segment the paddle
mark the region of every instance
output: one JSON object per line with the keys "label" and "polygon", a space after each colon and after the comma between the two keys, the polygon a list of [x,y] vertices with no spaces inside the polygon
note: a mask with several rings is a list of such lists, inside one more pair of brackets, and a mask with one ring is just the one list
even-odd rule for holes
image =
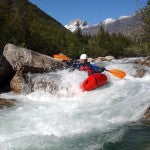
{"label": "paddle", "polygon": [[106,72],[107,71],[116,77],[121,78],[119,79],[123,79],[126,75],[126,73],[121,70],[117,69],[107,70],[106,68]]}
{"label": "paddle", "polygon": [[[123,71],[118,69],[113,69],[109,70],[105,69],[105,71],[107,71],[116,77],[121,78],[119,79],[123,79],[126,75],[127,74]],[[54,58],[67,61],[69,60],[73,60],[72,59],[62,54],[57,54],[53,56]]]}
{"label": "paddle", "polygon": [[67,61],[72,59],[70,59],[70,58],[62,54],[56,54],[52,56],[56,59],[63,60]]}

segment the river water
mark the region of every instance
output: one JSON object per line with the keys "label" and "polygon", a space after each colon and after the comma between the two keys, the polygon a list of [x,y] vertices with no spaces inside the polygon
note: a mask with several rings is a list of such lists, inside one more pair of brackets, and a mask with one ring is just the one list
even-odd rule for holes
{"label": "river water", "polygon": [[[12,92],[6,93],[0,95],[1,98],[10,98],[17,99],[18,103],[13,107],[0,110],[0,150],[150,150],[150,123],[141,119],[143,115],[150,103],[150,74],[148,73],[142,78],[134,78],[133,76],[135,72],[135,65],[127,61],[120,60],[109,62],[104,62],[100,65],[104,65],[107,69],[118,68],[125,71],[127,75],[124,79],[120,80],[107,73],[109,81],[107,84],[100,88],[90,92],[86,92],[82,93],[79,89],[79,85],[88,75],[84,72],[65,70],[51,73],[34,75],[30,74],[28,75],[32,85],[33,92],[29,92],[30,85],[26,86],[26,92],[20,95],[16,95]],[[149,68],[145,67],[146,71],[150,72]],[[50,84],[54,83],[56,88]]]}

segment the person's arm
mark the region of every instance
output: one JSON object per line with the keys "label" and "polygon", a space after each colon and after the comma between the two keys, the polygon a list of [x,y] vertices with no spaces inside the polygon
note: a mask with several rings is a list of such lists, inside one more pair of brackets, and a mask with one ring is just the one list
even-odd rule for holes
{"label": "person's arm", "polygon": [[79,63],[75,61],[71,60],[67,61],[64,62],[67,64],[67,68],[70,68],[71,70],[72,71],[76,69],[79,69],[80,67]]}
{"label": "person's arm", "polygon": [[103,72],[106,70],[104,67],[99,67],[93,64],[90,64],[90,67],[93,71],[102,73]]}

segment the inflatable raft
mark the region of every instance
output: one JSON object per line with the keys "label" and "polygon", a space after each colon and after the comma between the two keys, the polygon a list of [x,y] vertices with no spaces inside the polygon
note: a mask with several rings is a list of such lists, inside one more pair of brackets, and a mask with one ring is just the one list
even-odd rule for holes
{"label": "inflatable raft", "polygon": [[105,84],[107,83],[107,76],[105,74],[95,73],[91,75],[86,79],[85,79],[81,85],[80,84],[80,88],[83,92],[86,91],[90,91],[100,87]]}

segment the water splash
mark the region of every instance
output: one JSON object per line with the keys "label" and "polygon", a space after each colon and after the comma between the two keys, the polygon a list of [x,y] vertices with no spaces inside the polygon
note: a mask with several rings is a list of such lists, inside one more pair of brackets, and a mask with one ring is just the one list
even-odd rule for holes
{"label": "water splash", "polygon": [[[31,93],[25,93],[19,96],[12,93],[1,94],[1,97],[6,98],[12,98],[16,99],[20,102],[14,107],[0,111],[0,147],[5,150],[6,149],[86,149],[93,150],[100,149],[106,146],[105,144],[110,142],[114,143],[121,140],[128,129],[125,125],[138,121],[143,115],[150,102],[150,76],[148,73],[142,78],[135,78],[131,75],[135,73],[134,64],[130,64],[120,60],[119,61],[105,62],[103,65],[109,69],[116,68],[122,69],[127,73],[127,77],[122,80],[115,78],[106,72],[109,78],[109,83],[102,87],[93,91],[82,93],[78,88],[81,82],[87,77],[86,73],[77,71],[69,72],[69,70],[65,70],[46,74],[39,74],[35,75],[29,74],[29,78],[31,85],[27,85],[33,90]],[[149,68],[145,69],[149,72]],[[57,88],[53,88],[54,84]]]}

